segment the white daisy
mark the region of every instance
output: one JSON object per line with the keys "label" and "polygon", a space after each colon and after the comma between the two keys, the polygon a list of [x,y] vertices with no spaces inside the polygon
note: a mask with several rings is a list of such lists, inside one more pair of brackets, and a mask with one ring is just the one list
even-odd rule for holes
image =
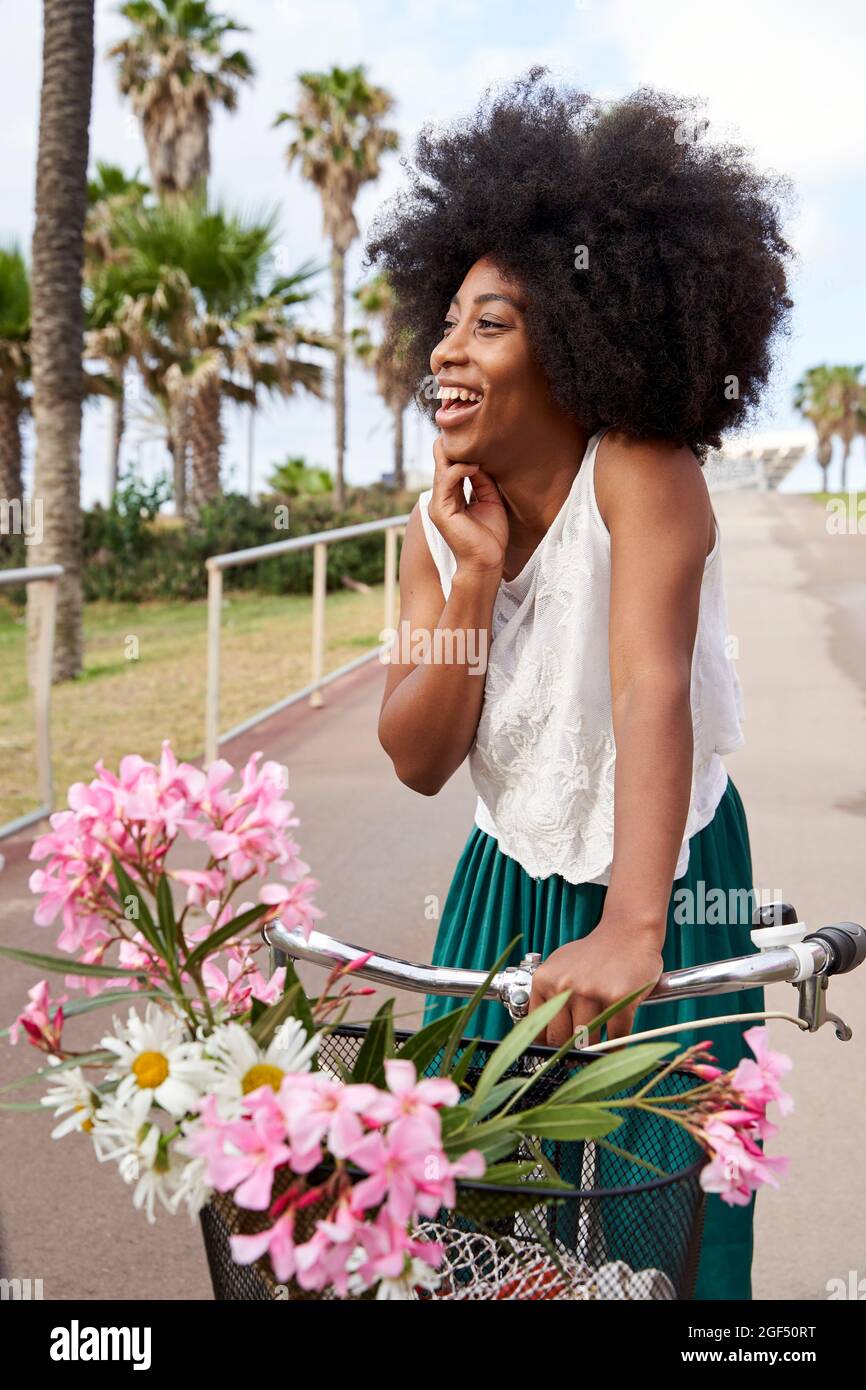
{"label": "white daisy", "polygon": [[142,1122],[135,1116],[133,1107],[107,1099],[101,1107],[93,1123],[93,1136],[97,1157],[101,1161],[115,1161],[123,1181],[128,1185],[136,1184],[132,1202],[137,1209],[143,1208],[150,1223],[155,1223],[155,1203],[157,1199],[168,1211],[173,1211],[173,1197],[178,1181],[180,1165],[169,1144],[161,1144],[162,1134],[158,1126],[146,1120]]}
{"label": "white daisy", "polygon": [[230,1022],[216,1028],[205,1042],[205,1059],[212,1065],[207,1089],[219,1098],[221,1111],[228,1117],[237,1110],[244,1096],[264,1085],[269,1085],[277,1092],[285,1075],[289,1073],[309,1072],[320,1041],[320,1033],[308,1038],[302,1022],[292,1017],[278,1027],[268,1049],[261,1049],[247,1028],[236,1022]]}
{"label": "white daisy", "polygon": [[[80,1066],[65,1069],[49,1080],[49,1088],[39,1103],[53,1110],[56,1118],[67,1116],[51,1132],[51,1138],[58,1138],[75,1131],[92,1132],[93,1120],[100,1103],[98,1092],[87,1082]],[[50,1058],[49,1065],[59,1066],[58,1059]]]}
{"label": "white daisy", "polygon": [[400,1277],[391,1279],[382,1277],[377,1287],[376,1300],[418,1300],[417,1288],[429,1291],[435,1290],[441,1282],[441,1276],[425,1262],[416,1258],[411,1258]]}
{"label": "white daisy", "polygon": [[195,1109],[203,1090],[207,1086],[208,1070],[202,1061],[202,1043],[188,1039],[179,1020],[150,1002],[143,1021],[132,1008],[125,1026],[115,1020],[115,1036],[109,1035],[102,1039],[102,1046],[116,1056],[117,1062],[107,1074],[108,1080],[118,1080],[116,1099],[119,1106],[128,1106],[140,1125],[155,1102],[176,1119]]}

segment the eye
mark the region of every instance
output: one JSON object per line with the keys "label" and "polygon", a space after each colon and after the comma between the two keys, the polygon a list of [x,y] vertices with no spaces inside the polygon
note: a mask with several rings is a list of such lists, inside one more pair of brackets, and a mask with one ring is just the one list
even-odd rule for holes
{"label": "eye", "polygon": [[506,327],[503,323],[487,318],[482,318],[478,320],[478,327],[485,329],[498,329]]}
{"label": "eye", "polygon": [[458,325],[450,320],[446,320],[442,326],[442,336],[448,336],[449,331]]}

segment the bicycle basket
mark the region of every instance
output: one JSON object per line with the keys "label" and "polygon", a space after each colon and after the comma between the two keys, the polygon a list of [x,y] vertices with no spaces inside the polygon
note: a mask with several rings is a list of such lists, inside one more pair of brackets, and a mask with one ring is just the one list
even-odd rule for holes
{"label": "bicycle basket", "polygon": [[[435,1221],[422,1222],[417,1237],[439,1241],[445,1251],[437,1289],[417,1292],[420,1299],[479,1300],[497,1299],[575,1301],[603,1299],[689,1299],[694,1288],[705,1200],[698,1176],[706,1158],[699,1146],[681,1127],[648,1112],[626,1111],[623,1124],[609,1137],[615,1151],[595,1141],[537,1141],[539,1149],[568,1188],[543,1186],[544,1167],[537,1167],[539,1181],[493,1188],[467,1180],[459,1180],[457,1209],[440,1211]],[[301,1290],[294,1282],[278,1285],[265,1259],[247,1267],[236,1264],[231,1257],[230,1235],[261,1231],[270,1224],[267,1215],[239,1209],[228,1195],[216,1195],[201,1212],[202,1230],[216,1300],[316,1300],[334,1298],[335,1294]],[[594,1058],[590,1053],[571,1052],[549,1070],[521,1097],[520,1109],[537,1105]],[[318,1057],[323,1068],[336,1061],[352,1068],[365,1036],[365,1029],[346,1025],[323,1038]],[[531,1075],[551,1056],[551,1048],[531,1047],[510,1067],[505,1076]],[[496,1043],[476,1040],[465,1081],[472,1089]],[[664,1077],[655,1094],[673,1097],[694,1086],[693,1074],[675,1071]],[[317,1219],[328,1214],[325,1205],[307,1209],[311,1235]],[[624,1099],[638,1089],[638,1084],[615,1093]],[[429,1076],[437,1074],[438,1056],[427,1069]],[[398,1033],[397,1047],[412,1035]],[[532,1158],[526,1149],[513,1157]]]}

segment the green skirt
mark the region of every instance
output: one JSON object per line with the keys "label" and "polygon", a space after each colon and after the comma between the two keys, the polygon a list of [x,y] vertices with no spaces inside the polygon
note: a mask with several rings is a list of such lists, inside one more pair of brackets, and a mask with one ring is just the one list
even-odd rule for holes
{"label": "green skirt", "polygon": [[[495,839],[474,825],[459,861],[444,906],[432,960],[439,965],[488,970],[514,936],[523,938],[508,961],[517,964],[526,951],[539,952],[545,958],[562,945],[588,935],[601,919],[607,890],[603,885],[570,883],[557,875],[535,880],[514,860],[503,853]],[[663,955],[665,971],[751,953],[751,911],[755,904],[747,820],[740,796],[731,778],[711,822],[691,839],[687,873],[673,883]],[[748,1206],[730,1207],[713,1193],[707,1199],[695,1300],[750,1300],[754,1197]],[[667,1005],[642,1005],[636,1012],[634,1032],[692,1020],[697,1028],[671,1035],[683,1048],[709,1036],[699,1020],[728,1012],[756,1012],[764,1009],[763,989],[756,988],[733,995],[694,998]],[[748,1024],[724,1024],[711,1027],[712,1052],[721,1067],[729,1069],[751,1053],[742,1035]],[[477,1008],[465,1031],[468,1036],[496,1039],[504,1038],[511,1025],[503,1006],[487,1000]],[[424,1023],[461,1006],[464,1001],[451,997],[427,996]],[[624,1183],[622,1160],[602,1152],[606,1187]],[[618,1147],[638,1152],[626,1133],[629,1120],[615,1134]]]}

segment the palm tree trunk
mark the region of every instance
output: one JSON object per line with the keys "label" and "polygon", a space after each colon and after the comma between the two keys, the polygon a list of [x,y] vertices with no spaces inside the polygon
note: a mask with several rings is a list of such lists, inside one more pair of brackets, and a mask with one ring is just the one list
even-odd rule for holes
{"label": "palm tree trunk", "polygon": [[119,460],[125,426],[125,408],[124,377],[121,369],[120,375],[113,377],[119,392],[117,396],[108,399],[108,462],[109,506],[113,500],[117,491],[119,480]]}
{"label": "palm tree trunk", "polygon": [[404,408],[401,403],[393,405],[394,425],[394,488],[401,491],[405,489],[404,444]]}
{"label": "palm tree trunk", "polygon": [[850,453],[851,442],[847,437],[843,437],[843,445],[841,461],[841,492],[847,492],[847,469],[849,453]]}
{"label": "palm tree trunk", "polygon": [[10,501],[22,498],[22,456],[20,422],[22,403],[17,387],[12,382],[9,387],[0,390],[0,499]]}
{"label": "palm tree trunk", "polygon": [[[43,510],[42,540],[28,549],[31,564],[61,563],[65,573],[59,582],[54,659],[54,680],[70,679],[81,671],[83,648],[82,625],[80,471],[83,322],[82,293],[83,236],[87,202],[87,176],[94,48],[94,0],[44,0],[42,83],[36,183],[36,218],[32,249],[32,327],[31,344],[36,450],[33,496]],[[37,645],[42,608],[41,585],[28,587],[28,630],[31,659]]]}
{"label": "palm tree trunk", "polygon": [[194,506],[198,507],[215,499],[220,493],[220,467],[223,436],[220,414],[221,396],[221,383],[219,373],[215,371],[200,385],[191,398],[190,442],[191,450],[191,500]]}
{"label": "palm tree trunk", "polygon": [[334,370],[335,440],[336,446],[334,504],[340,510],[344,504],[344,461],[346,441],[346,379],[345,375],[346,355],[345,328],[345,255],[334,246],[331,259],[333,306]]}

